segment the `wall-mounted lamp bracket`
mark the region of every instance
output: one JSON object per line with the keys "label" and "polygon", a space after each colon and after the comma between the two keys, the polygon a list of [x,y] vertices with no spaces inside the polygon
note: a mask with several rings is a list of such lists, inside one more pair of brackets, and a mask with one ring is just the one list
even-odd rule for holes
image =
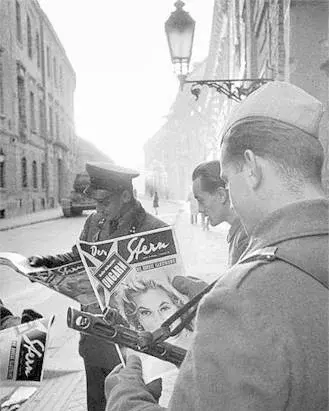
{"label": "wall-mounted lamp bracket", "polygon": [[201,91],[201,86],[207,86],[216,90],[216,91],[225,95],[229,98],[235,101],[240,102],[242,99],[250,94],[262,85],[274,79],[262,78],[256,79],[234,79],[212,80],[183,80],[182,85],[191,84],[191,93],[195,96],[196,100],[198,99]]}

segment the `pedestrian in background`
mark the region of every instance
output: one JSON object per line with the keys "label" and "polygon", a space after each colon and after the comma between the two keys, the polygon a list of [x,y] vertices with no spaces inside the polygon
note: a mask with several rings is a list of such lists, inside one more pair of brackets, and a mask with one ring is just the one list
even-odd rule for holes
{"label": "pedestrian in background", "polygon": [[225,222],[229,223],[230,227],[227,237],[227,241],[229,246],[228,267],[236,263],[241,255],[245,250],[248,244],[248,237],[244,228],[241,223],[239,218],[232,208],[231,205],[228,191],[225,187],[225,183],[220,176],[221,170],[220,163],[217,159],[199,164],[194,170],[192,174],[193,188],[194,196],[198,202],[199,210],[205,221],[205,225],[210,223],[213,227]]}
{"label": "pedestrian in background", "polygon": [[192,225],[195,224],[197,224],[198,220],[198,203],[194,196],[192,191],[188,194],[187,202],[189,202],[190,212],[190,221]]}
{"label": "pedestrian in background", "polygon": [[[86,169],[90,177],[90,184],[86,191],[89,196],[96,200],[96,213],[90,214],[86,221],[79,239],[88,242],[104,241],[132,234],[151,230],[167,226],[167,224],[146,212],[142,206],[133,195],[132,179],[140,175],[137,171],[128,169],[109,163],[86,163]],[[88,411],[104,411],[106,404],[104,393],[104,380],[113,368],[119,364],[120,360],[114,344],[110,344],[94,337],[81,334],[79,346],[79,353],[83,358],[85,367],[87,384],[87,401]],[[45,266],[51,268],[81,259],[75,245],[71,252],[61,255],[41,257],[30,257],[30,265],[35,266]],[[100,306],[96,303],[82,308],[82,310],[96,314],[101,314]]]}
{"label": "pedestrian in background", "polygon": [[[322,187],[321,174],[325,153],[319,139],[319,127],[323,109],[322,104],[303,90],[288,83],[273,81],[263,86],[246,98],[229,117],[220,149],[221,178],[228,184],[231,203],[243,223],[250,238],[247,250],[235,264],[219,279],[210,293],[203,297],[198,308],[192,344],[180,368],[168,411],[256,410],[277,411],[328,411],[328,234],[329,204]],[[107,409],[113,411],[162,410],[143,383],[140,358],[131,355],[125,368],[117,375],[109,376],[106,382],[108,402]]]}
{"label": "pedestrian in background", "polygon": [[201,222],[203,231],[209,231],[209,217],[205,215],[205,213],[204,212],[200,212],[201,218]]}
{"label": "pedestrian in background", "polygon": [[156,215],[158,215],[159,201],[159,199],[157,191],[155,191],[153,199],[153,207]]}

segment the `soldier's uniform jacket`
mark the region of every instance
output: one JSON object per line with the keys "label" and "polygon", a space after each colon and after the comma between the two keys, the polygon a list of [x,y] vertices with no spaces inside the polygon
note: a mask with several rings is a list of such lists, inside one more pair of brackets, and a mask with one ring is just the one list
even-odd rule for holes
{"label": "soldier's uniform jacket", "polygon": [[[148,213],[144,209],[138,201],[134,200],[133,205],[123,216],[117,220],[112,221],[105,219],[97,213],[91,214],[86,221],[84,227],[80,236],[80,240],[87,241],[101,241],[108,240],[119,237],[165,227],[167,224]],[[93,365],[111,369],[120,362],[114,345],[108,344],[90,336],[81,335],[79,349],[80,355],[84,357],[85,361],[89,362]],[[82,307],[83,310],[94,313],[101,313],[97,304],[86,307]],[[78,253],[76,247],[73,250],[76,255]]]}
{"label": "soldier's uniform jacket", "polygon": [[[181,367],[168,410],[174,411],[254,410],[279,411],[328,411],[328,289],[296,266],[279,260],[270,261],[246,258],[264,247],[275,246],[300,264],[308,271],[324,279],[328,278],[328,202],[324,200],[314,200],[292,204],[273,213],[255,228],[246,253],[217,283],[212,291],[202,299],[198,312],[192,345]],[[117,411],[147,411],[163,409],[150,399],[150,394],[136,384],[118,384],[112,391],[106,410]]]}

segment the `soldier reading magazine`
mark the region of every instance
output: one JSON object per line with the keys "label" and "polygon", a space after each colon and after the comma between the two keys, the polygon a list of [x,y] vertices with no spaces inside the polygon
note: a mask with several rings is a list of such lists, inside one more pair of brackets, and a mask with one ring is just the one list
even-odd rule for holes
{"label": "soldier reading magazine", "polygon": [[[145,211],[141,204],[134,198],[132,180],[139,175],[137,171],[125,168],[109,163],[86,163],[86,169],[90,178],[90,184],[86,191],[97,203],[96,213],[91,214],[86,221],[80,237],[84,241],[102,241],[120,237],[130,234],[165,227],[165,223]],[[79,351],[84,360],[87,379],[87,395],[88,411],[101,411],[105,408],[104,385],[105,377],[120,361],[114,345],[108,344],[90,336],[82,335],[80,341]],[[30,258],[31,265],[36,266],[57,267],[80,259],[78,250],[74,246],[71,252],[63,255]],[[99,303],[83,306],[84,310],[94,313],[100,313]]]}

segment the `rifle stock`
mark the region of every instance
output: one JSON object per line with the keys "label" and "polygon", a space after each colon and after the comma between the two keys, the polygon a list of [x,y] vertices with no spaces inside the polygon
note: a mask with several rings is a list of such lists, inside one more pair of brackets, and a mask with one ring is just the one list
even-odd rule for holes
{"label": "rifle stock", "polygon": [[150,355],[174,364],[179,367],[181,364],[186,354],[186,350],[182,348],[166,342],[155,343],[145,346],[145,341],[142,334],[138,332],[118,324],[113,325],[105,321],[103,316],[80,311],[69,306],[67,314],[67,323],[68,327],[85,334],[99,338],[113,344],[118,344],[132,349],[138,352]]}

